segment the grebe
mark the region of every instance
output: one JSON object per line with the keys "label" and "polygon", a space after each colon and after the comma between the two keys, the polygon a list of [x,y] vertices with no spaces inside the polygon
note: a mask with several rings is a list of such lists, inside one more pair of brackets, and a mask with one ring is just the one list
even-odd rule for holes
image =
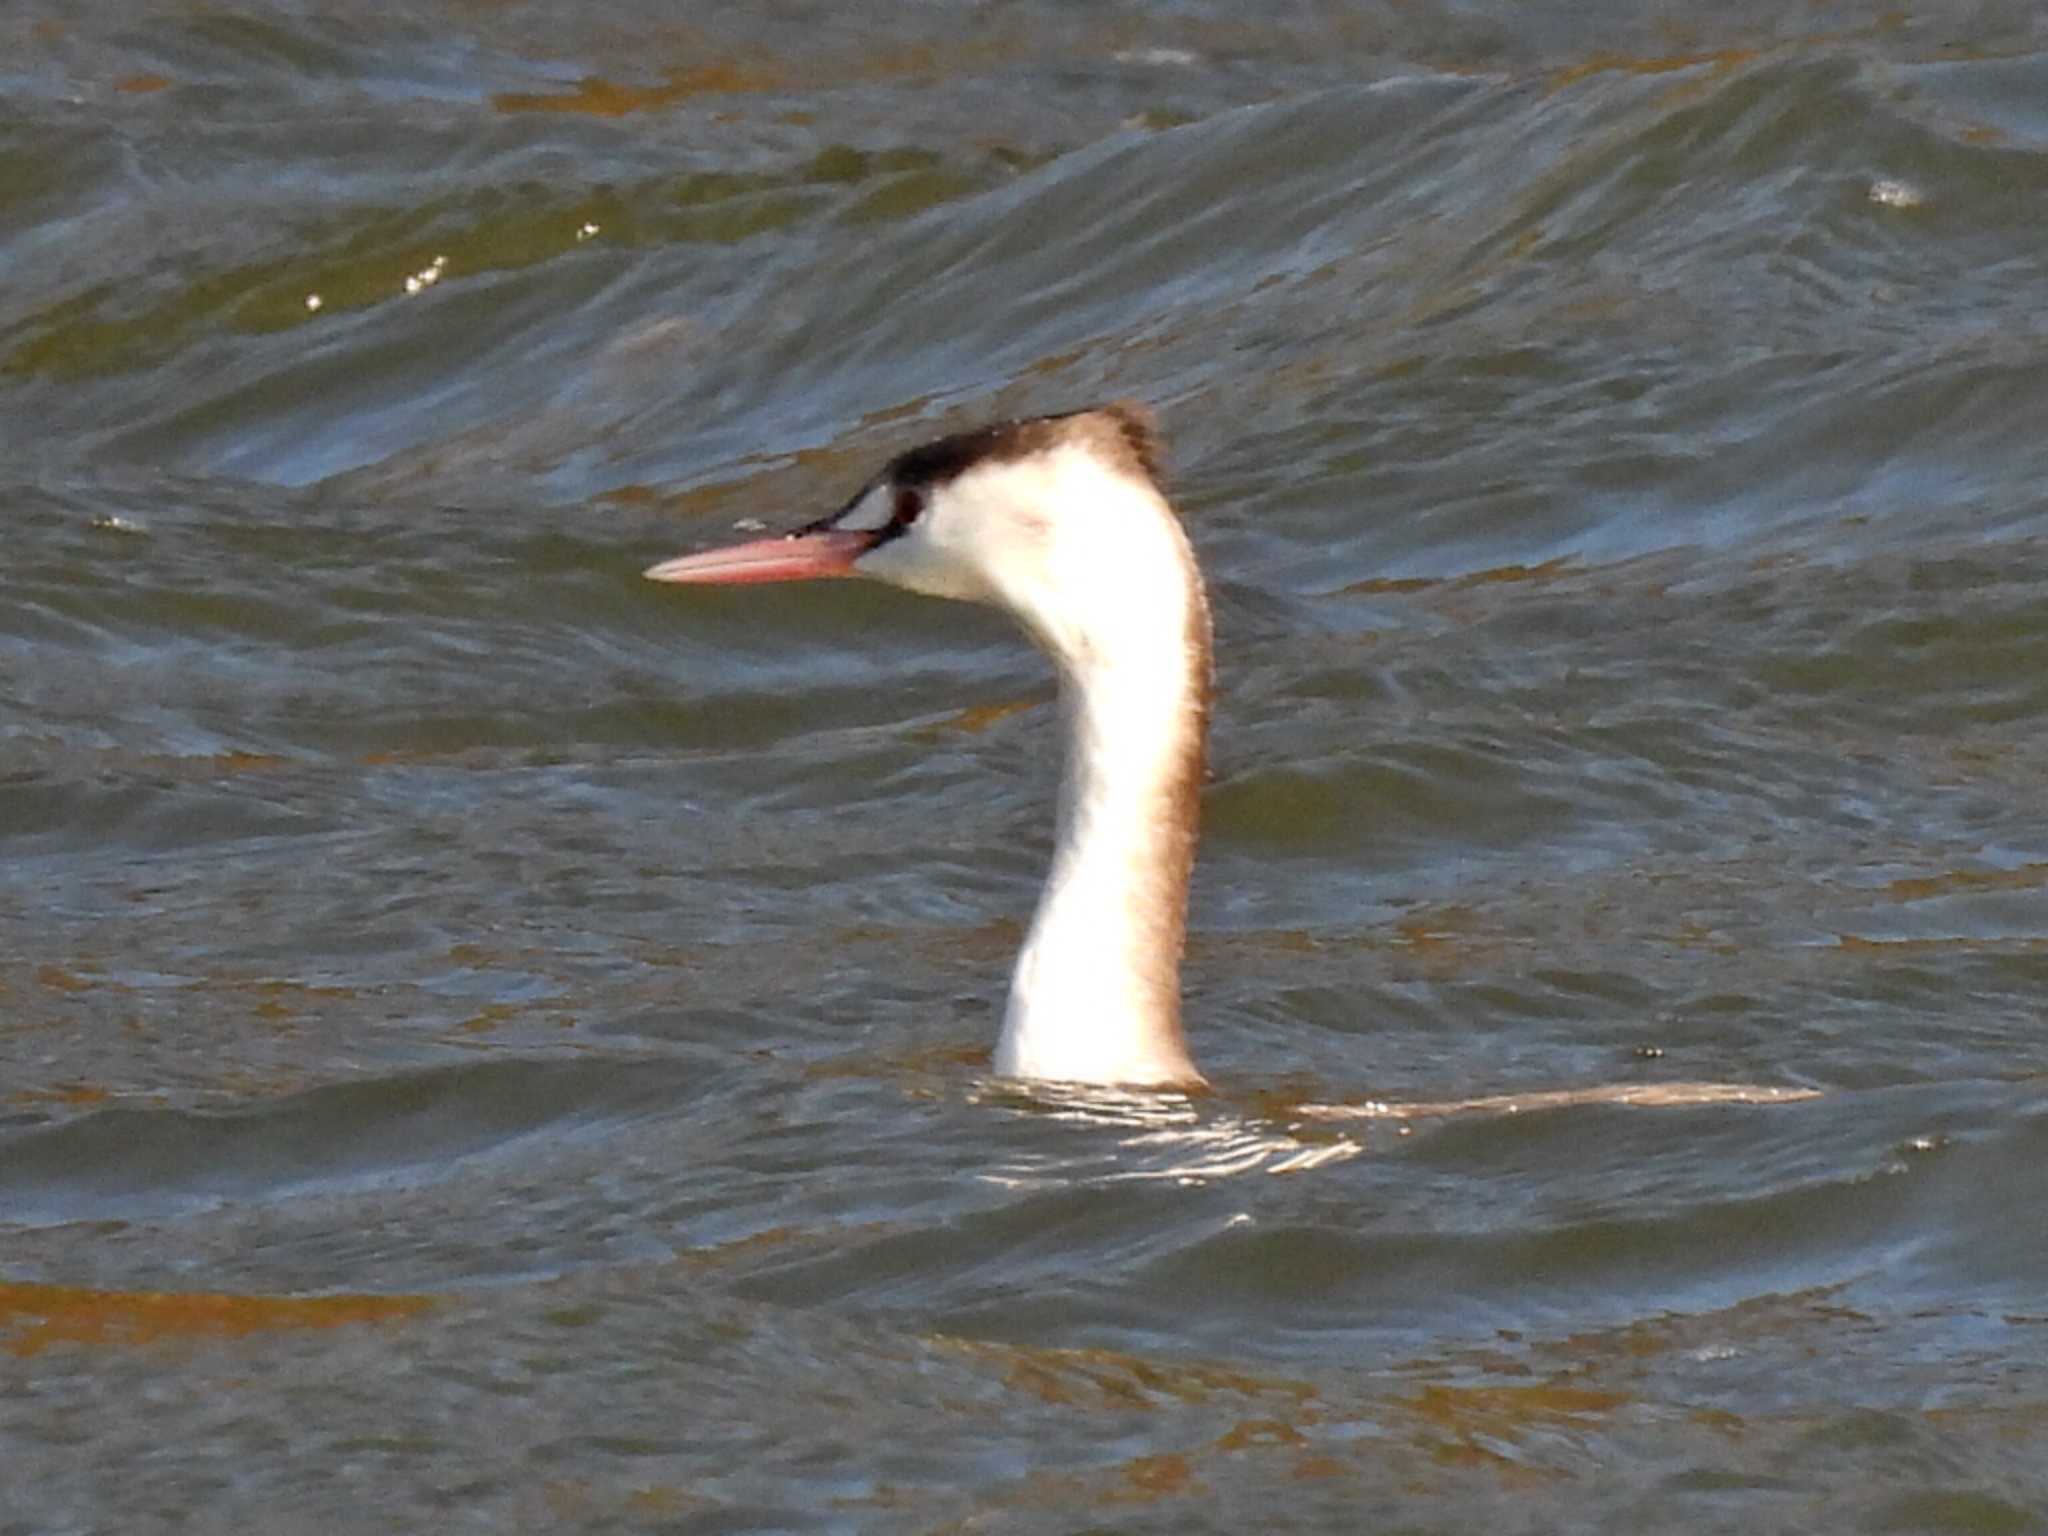
{"label": "grebe", "polygon": [[1014,976],[992,1067],[1002,1077],[1086,1084],[1192,1088],[1202,1085],[1180,1027],[1180,974],[1190,873],[1195,853],[1211,681],[1211,626],[1205,589],[1188,540],[1162,489],[1159,439],[1149,412],[1122,402],[1067,414],[1008,421],[941,439],[899,455],[837,512],[791,533],[667,561],[644,572],[658,582],[733,584],[867,576],[924,594],[996,605],[1011,613],[1057,666],[1067,745],[1054,858]]}

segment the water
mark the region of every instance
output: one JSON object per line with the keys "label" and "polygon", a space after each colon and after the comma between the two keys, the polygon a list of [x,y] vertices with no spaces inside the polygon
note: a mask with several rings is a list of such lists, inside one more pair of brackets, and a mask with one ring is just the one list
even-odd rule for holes
{"label": "water", "polygon": [[[2048,247],[2048,28],[2032,6],[1718,8],[1715,17],[1521,6],[901,10],[494,6],[170,8],[133,1],[0,21],[0,508],[0,1532],[264,1529],[2037,1531],[2048,1527],[2048,830]],[[1046,667],[998,617],[859,584],[680,593],[638,579],[652,559],[832,509],[890,453],[945,428],[1121,395],[1158,405],[1217,608],[1221,686],[1187,986],[1194,1049],[1220,1090],[1205,1101],[1028,1094],[985,1077],[1005,975],[1046,856],[1056,743]],[[1621,1103],[1674,1082],[1778,1089],[1772,1103]]]}

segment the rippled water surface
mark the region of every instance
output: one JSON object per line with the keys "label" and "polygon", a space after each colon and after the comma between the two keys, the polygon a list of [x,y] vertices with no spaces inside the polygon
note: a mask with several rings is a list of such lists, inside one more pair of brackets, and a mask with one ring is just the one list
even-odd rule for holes
{"label": "rippled water surface", "polygon": [[[2048,1530],[2048,21],[2028,4],[1670,8],[1506,4],[895,8],[120,3],[0,16],[0,1530]],[[888,455],[942,429],[1118,395],[1155,404],[1218,610],[1220,690],[1186,990],[1206,1099],[1030,1094],[986,1076],[1005,976],[1047,854],[1057,727],[1046,666],[1000,617],[857,583],[705,593],[643,583],[651,559],[832,509]]]}

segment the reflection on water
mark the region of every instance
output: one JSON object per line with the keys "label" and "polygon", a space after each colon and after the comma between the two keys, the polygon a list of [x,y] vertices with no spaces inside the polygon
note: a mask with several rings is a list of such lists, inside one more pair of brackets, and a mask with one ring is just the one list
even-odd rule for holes
{"label": "reflection on water", "polygon": [[1037,1085],[1028,1090],[997,1084],[993,1090],[972,1096],[969,1103],[1007,1104],[1051,1120],[1114,1133],[1113,1151],[1105,1156],[1085,1154],[988,1167],[978,1176],[1005,1188],[1027,1189],[1074,1181],[1167,1180],[1191,1185],[1253,1172],[1276,1174],[1300,1172],[1358,1156],[1365,1148],[1341,1135],[1304,1140],[1275,1125],[1210,1108],[1204,1101],[1178,1092],[1123,1091],[1078,1085]]}
{"label": "reflection on water", "polygon": [[1646,1109],[1732,1105],[1765,1106],[1793,1104],[1822,1097],[1820,1089],[1717,1082],[1643,1082],[1487,1095],[1457,1100],[1401,1102],[1370,1100],[1353,1104],[1298,1103],[1287,1107],[1286,1114],[1314,1123],[1316,1135],[1306,1136],[1307,1127],[1285,1127],[1266,1117],[1245,1118],[1184,1093],[1118,1090],[1084,1085],[992,1085],[967,1099],[1114,1134],[1107,1156],[1082,1153],[986,1168],[978,1176],[1005,1188],[1041,1188],[1078,1179],[1096,1182],[1160,1179],[1192,1184],[1248,1173],[1284,1174],[1302,1172],[1359,1156],[1367,1147],[1347,1136],[1319,1129],[1333,1121],[1391,1122],[1402,1136],[1412,1129],[1406,1122],[1456,1116],[1503,1116],[1604,1105]]}

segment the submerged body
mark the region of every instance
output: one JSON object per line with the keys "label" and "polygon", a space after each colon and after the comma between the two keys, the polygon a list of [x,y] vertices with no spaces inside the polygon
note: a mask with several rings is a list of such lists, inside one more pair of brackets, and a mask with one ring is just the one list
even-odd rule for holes
{"label": "submerged body", "polygon": [[1179,978],[1189,879],[1197,840],[1211,670],[1209,609],[1197,564],[1160,482],[1157,440],[1148,414],[1123,404],[1070,414],[1007,422],[940,440],[899,456],[837,513],[788,535],[672,560],[647,571],[653,580],[727,584],[868,575],[925,594],[993,604],[1013,613],[1058,669],[1067,750],[1053,863],[1015,972],[992,1065],[1000,1076],[1104,1085],[1193,1086],[1202,1083],[1181,1031]]}

